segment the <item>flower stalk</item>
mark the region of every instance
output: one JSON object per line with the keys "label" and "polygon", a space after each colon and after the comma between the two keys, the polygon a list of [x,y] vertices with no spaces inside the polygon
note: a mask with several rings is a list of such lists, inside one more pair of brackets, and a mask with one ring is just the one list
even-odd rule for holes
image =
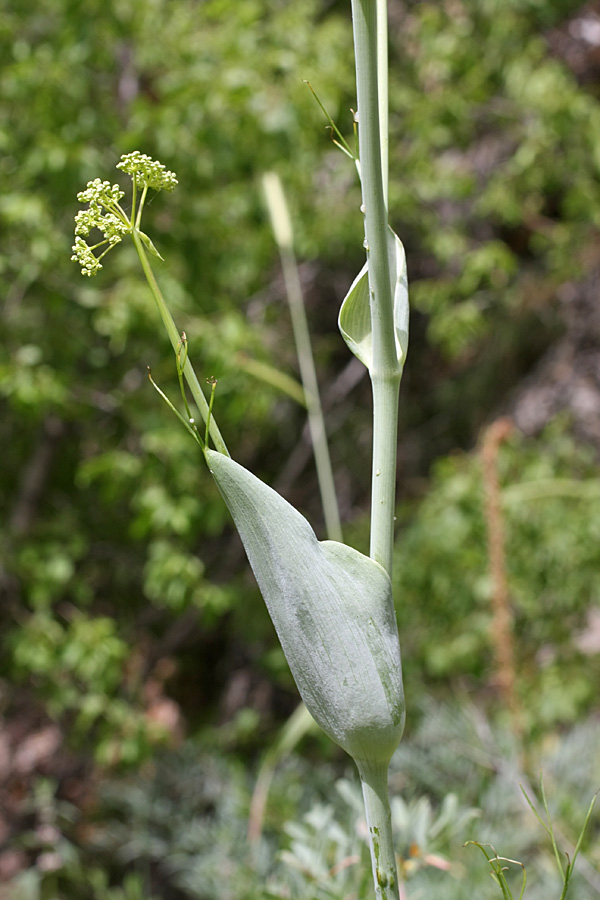
{"label": "flower stalk", "polygon": [[[118,185],[98,179],[88,183],[86,189],[78,194],[78,200],[88,203],[88,207],[79,211],[75,218],[75,237],[72,260],[79,263],[83,275],[90,277],[96,275],[102,267],[101,261],[111,249],[121,242],[125,234],[132,237],[144,273],[175,354],[179,355],[181,339],[150,265],[146,250],[156,257],[163,260],[151,240],[140,228],[142,214],[149,189],[172,191],[178,183],[174,173],[167,170],[164,165],[137,151],[122,156],[117,168],[130,175],[132,182],[131,215],[127,215],[120,202],[125,195]],[[186,353],[182,371],[202,419],[217,450],[228,456],[227,447],[214,418],[210,414],[208,404],[192,365]],[[103,240],[90,246],[85,239],[94,228],[103,234]]]}
{"label": "flower stalk", "polygon": [[[144,246],[140,231],[135,227],[132,231],[133,240],[145,276],[157,306],[162,321],[176,356],[179,351],[181,338],[174,321],[169,311],[148,259]],[[195,403],[216,449],[225,455],[230,456],[225,443],[217,424],[215,418],[209,414],[209,406],[187,353],[182,368],[182,373],[187,383]]]}

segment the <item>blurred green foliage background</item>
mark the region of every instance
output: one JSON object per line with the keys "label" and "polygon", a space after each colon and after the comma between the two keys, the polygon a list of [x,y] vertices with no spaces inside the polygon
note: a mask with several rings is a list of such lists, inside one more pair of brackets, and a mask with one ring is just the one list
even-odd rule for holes
{"label": "blurred green foliage background", "polygon": [[[173,360],[131,248],[120,246],[94,281],[83,279],[70,259],[77,192],[92,178],[116,180],[119,155],[138,148],[177,172],[179,188],[148,205],[145,227],[166,260],[156,272],[199,375],[216,376],[218,421],[234,457],[280,490],[325,534],[303,410],[275,386],[250,375],[249,360],[298,378],[282,280],[260,190],[261,173],[276,168],[289,196],[346,537],[366,549],[371,427],[369,386],[336,333],[338,308],[363,258],[359,189],[353,164],[334,147],[306,78],[350,142],[355,98],[350,9],[342,0],[146,0],[36,0],[0,9],[0,264],[2,335],[0,346],[0,600],[0,881],[1,900],[92,897],[107,900],[367,897],[355,865],[330,868],[363,852],[350,780],[333,814],[326,788],[339,776],[353,777],[326,740],[312,735],[283,763],[258,854],[240,853],[258,761],[298,701],[289,673],[225,509],[193,444],[149,386],[146,371],[175,399],[178,391]],[[475,866],[460,849],[482,814],[511,855],[530,852],[541,868],[539,897],[549,897],[545,857],[534,840],[509,825],[526,812],[501,804],[503,769],[475,726],[480,715],[514,764],[534,773],[547,760],[561,823],[571,839],[600,777],[598,727],[600,556],[598,452],[600,448],[600,239],[600,6],[575,0],[390,0],[390,219],[406,246],[412,302],[411,345],[402,391],[395,588],[410,713],[404,752],[412,780],[398,783],[408,804],[396,810],[398,833],[406,836],[407,897],[443,880],[443,897],[461,896]],[[518,428],[498,453],[522,733],[510,743],[511,719],[497,690],[479,434],[500,412],[512,415]],[[598,896],[598,848],[592,831],[577,900]],[[408,763],[433,751],[442,748],[426,768]],[[427,848],[453,865],[423,862]],[[462,745],[448,738],[464,718]],[[471,769],[456,771],[468,745]]]}

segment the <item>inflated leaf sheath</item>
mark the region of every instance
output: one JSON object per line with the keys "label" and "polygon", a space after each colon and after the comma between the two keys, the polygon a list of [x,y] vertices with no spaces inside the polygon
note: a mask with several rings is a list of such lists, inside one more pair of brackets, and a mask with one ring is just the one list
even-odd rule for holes
{"label": "inflated leaf sheath", "polygon": [[404,725],[404,707],[399,642],[389,576],[379,564],[344,544],[331,541],[319,542],[307,520],[276,492],[230,458],[209,449],[204,453],[210,470],[230,510],[297,685],[306,706],[323,730],[355,759],[388,761],[398,744]]}
{"label": "inflated leaf sheath", "polygon": [[[351,286],[341,306],[338,324],[342,335],[347,345],[357,358],[371,371],[373,355],[370,294],[368,271],[368,262],[363,267]],[[409,312],[407,273],[405,254],[401,241],[391,228],[388,228],[388,253],[391,281],[391,293],[393,301],[394,332],[398,370],[401,374],[406,358],[408,346]]]}

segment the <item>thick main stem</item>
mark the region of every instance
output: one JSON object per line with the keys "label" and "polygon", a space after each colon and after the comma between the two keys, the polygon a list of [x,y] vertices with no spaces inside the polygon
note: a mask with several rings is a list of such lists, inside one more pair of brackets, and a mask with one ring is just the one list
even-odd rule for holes
{"label": "thick main stem", "polygon": [[[387,206],[388,164],[387,87],[387,0],[352,0],[357,83],[360,165],[368,267],[372,344],[372,362],[370,369],[374,402],[370,556],[392,574],[397,442],[398,400],[401,368],[396,347],[392,277],[389,253],[390,233]],[[367,820],[376,900],[399,900],[399,888],[394,848],[387,781],[388,761],[357,761],[362,783]]]}
{"label": "thick main stem", "polygon": [[396,348],[389,250],[389,232],[387,210],[387,58],[384,41],[387,31],[384,19],[387,13],[385,0],[352,0],[357,82],[360,160],[368,264],[373,350],[373,363],[370,370],[374,400],[374,428],[371,515],[371,556],[391,574],[393,549],[393,525],[396,471],[398,393],[401,371]]}
{"label": "thick main stem", "polygon": [[[181,339],[181,336],[167,307],[149,262],[141,239],[138,232],[134,229],[132,235],[134,242],[142,267],[174,351],[177,355]],[[183,374],[188,384],[190,391],[202,418],[205,423],[209,415],[209,407],[190,360],[186,359]],[[214,418],[210,416],[209,433],[217,450],[229,456],[226,445]]]}
{"label": "thick main stem", "polygon": [[399,900],[399,888],[392,832],[391,813],[387,780],[388,762],[371,763],[356,760],[361,780],[369,837],[376,900]]}
{"label": "thick main stem", "polygon": [[384,202],[387,209],[388,199],[388,169],[389,147],[388,120],[388,37],[387,0],[377,0],[376,5],[377,31],[377,67],[379,75],[378,80],[378,102],[380,141],[381,163]]}
{"label": "thick main stem", "polygon": [[373,461],[372,476],[370,557],[384,567],[390,576],[392,571],[394,537],[398,411],[400,375],[396,377],[372,377],[373,409]]}

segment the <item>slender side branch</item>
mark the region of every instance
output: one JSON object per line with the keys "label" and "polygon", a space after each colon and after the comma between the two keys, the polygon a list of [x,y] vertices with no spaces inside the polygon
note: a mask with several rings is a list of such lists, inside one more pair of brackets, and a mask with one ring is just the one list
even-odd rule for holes
{"label": "slender side branch", "polygon": [[308,420],[328,539],[343,542],[343,536],[327,437],[303,296],[293,242],[293,228],[282,184],[278,176],[273,171],[263,175],[263,186],[276,242],[278,246],[290,312],[298,360],[308,415]]}
{"label": "slender side branch", "polygon": [[[141,239],[138,231],[134,229],[131,234],[145,275],[158,308],[159,312],[175,353],[178,353],[181,338],[173,319],[167,307],[149,262]],[[183,368],[183,373],[203,421],[207,422],[209,418],[209,406],[189,358],[186,358]],[[229,455],[226,445],[214,418],[210,416],[209,433],[215,447],[220,452]]]}
{"label": "slender side branch", "polygon": [[333,475],[319,393],[302,293],[294,251],[290,248],[280,248],[280,255],[298,352],[298,357],[308,412],[308,419],[325,519],[326,531],[329,539],[339,541],[343,539]]}

